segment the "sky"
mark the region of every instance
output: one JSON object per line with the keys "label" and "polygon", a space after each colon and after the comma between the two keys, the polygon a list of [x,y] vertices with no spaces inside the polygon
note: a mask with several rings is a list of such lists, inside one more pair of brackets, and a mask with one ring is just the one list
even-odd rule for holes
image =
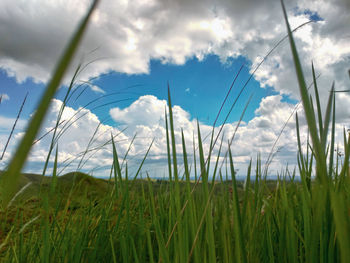
{"label": "sky", "polygon": [[[273,0],[198,1],[164,0],[102,0],[91,20],[87,31],[71,66],[51,106],[38,138],[52,130],[75,69],[81,64],[82,68],[74,85],[73,93],[64,112],[58,140],[59,174],[78,169],[100,177],[108,176],[112,161],[111,133],[114,137],[119,156],[127,155],[131,174],[141,162],[150,144],[154,140],[143,171],[155,177],[167,177],[167,160],[164,111],[167,105],[169,85],[172,99],[179,166],[183,171],[181,133],[183,128],[188,153],[192,165],[197,142],[197,121],[204,139],[204,149],[208,154],[210,132],[220,108],[231,86],[231,91],[214,128],[215,135],[222,129],[225,138],[220,137],[213,153],[218,155],[219,145],[223,140],[220,162],[224,162],[228,140],[236,133],[231,148],[237,173],[244,176],[250,160],[256,161],[258,154],[264,164],[272,151],[273,159],[269,166],[270,174],[276,175],[288,166],[292,169],[296,164],[296,136],[294,115],[296,107],[301,120],[302,140],[306,142],[306,127],[302,109],[298,104],[300,97],[288,40],[283,40],[263,62],[264,57],[287,35],[280,2]],[[21,1],[1,0],[0,8],[0,155],[2,153],[24,98],[28,96],[8,146],[0,163],[0,169],[5,169],[22,137],[29,119],[34,112],[59,57],[73,32],[90,5],[90,0],[31,0]],[[311,62],[315,67],[323,109],[334,80],[336,90],[349,90],[350,48],[350,2],[346,0],[290,0],[286,4],[290,24],[293,29],[311,20],[294,33],[307,83],[312,83]],[[53,134],[49,133],[34,145],[25,168],[26,172],[41,173]],[[341,148],[341,131],[350,127],[350,93],[343,92],[336,95],[337,140]],[[237,131],[236,126],[250,97],[250,102]],[[279,138],[280,131],[288,119],[288,123]],[[231,107],[232,111],[224,124]],[[84,155],[87,148],[91,149]]]}

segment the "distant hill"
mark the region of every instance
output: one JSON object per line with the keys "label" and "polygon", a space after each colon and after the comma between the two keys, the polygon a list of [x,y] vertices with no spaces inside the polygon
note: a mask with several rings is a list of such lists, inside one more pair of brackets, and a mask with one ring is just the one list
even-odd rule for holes
{"label": "distant hill", "polygon": [[[99,199],[106,197],[106,193],[108,193],[111,185],[107,180],[96,178],[81,172],[71,172],[57,178],[57,182],[55,192],[55,199],[66,199],[71,191],[71,197],[74,201],[74,206],[79,206],[79,203],[84,203]],[[51,176],[44,176],[37,174],[27,173],[23,173],[18,184],[18,190],[19,192],[24,186],[29,185],[16,199],[16,203],[21,202],[26,202],[29,200],[37,200],[41,190],[42,194],[51,190],[52,178]],[[3,172],[4,171],[0,171],[0,179]]]}

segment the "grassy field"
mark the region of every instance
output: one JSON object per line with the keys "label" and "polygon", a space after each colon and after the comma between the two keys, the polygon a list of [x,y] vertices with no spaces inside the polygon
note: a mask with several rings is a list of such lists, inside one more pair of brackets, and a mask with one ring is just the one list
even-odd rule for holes
{"label": "grassy field", "polygon": [[[344,159],[341,163],[334,154],[335,144],[335,99],[333,87],[323,117],[321,111],[316,78],[313,69],[315,97],[311,98],[306,85],[289,24],[285,15],[290,44],[302,100],[310,135],[310,143],[306,151],[301,146],[297,116],[298,171],[285,170],[276,182],[266,180],[267,175],[259,160],[254,164],[250,162],[245,182],[236,181],[234,163],[230,147],[226,157],[226,165],[220,169],[217,156],[204,156],[200,130],[198,125],[198,173],[196,182],[191,181],[186,146],[183,138],[181,155],[184,165],[184,172],[180,174],[178,170],[179,156],[176,152],[171,98],[169,93],[166,123],[169,172],[168,180],[152,180],[144,170],[143,179],[139,179],[143,162],[135,174],[129,174],[127,165],[122,169],[114,142],[112,137],[113,163],[110,180],[97,179],[79,172],[57,177],[57,150],[52,177],[21,173],[32,144],[35,139],[48,107],[73,56],[95,7],[96,1],[80,25],[59,62],[44,95],[12,160],[0,177],[0,258],[2,262],[225,262],[346,262],[350,257],[350,203],[349,160],[350,146],[348,133],[344,130]],[[48,152],[54,154],[54,142]],[[215,141],[214,133],[211,140],[211,150]],[[215,162],[214,170],[208,167]],[[294,180],[297,173],[301,180]],[[58,115],[57,126],[61,121]],[[64,100],[62,113],[66,105]]]}

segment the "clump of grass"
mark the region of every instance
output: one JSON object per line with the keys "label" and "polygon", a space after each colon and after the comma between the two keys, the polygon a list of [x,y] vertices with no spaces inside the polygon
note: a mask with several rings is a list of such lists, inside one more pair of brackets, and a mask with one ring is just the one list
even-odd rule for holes
{"label": "clump of grass", "polygon": [[[350,205],[349,186],[349,164],[350,144],[348,134],[344,129],[345,158],[342,164],[333,157],[335,130],[335,93],[332,87],[325,114],[322,118],[315,71],[312,67],[316,104],[311,98],[306,87],[302,69],[282,1],[300,91],[312,144],[308,144],[306,153],[301,147],[299,121],[296,115],[298,154],[298,171],[301,181],[295,180],[297,172],[287,169],[280,173],[277,181],[268,181],[266,177],[267,171],[262,169],[260,157],[255,164],[249,163],[245,184],[236,180],[230,139],[225,161],[220,167],[219,158],[222,147],[221,143],[217,156],[204,156],[203,145],[199,124],[197,131],[197,149],[194,145],[196,183],[190,180],[190,167],[185,140],[182,132],[182,153],[184,172],[179,171],[170,90],[168,96],[169,108],[165,115],[169,176],[168,180],[152,181],[147,172],[147,180],[138,179],[152,143],[134,175],[130,174],[126,154],[121,164],[117,144],[113,135],[110,140],[113,156],[110,180],[100,180],[78,172],[57,177],[57,159],[58,151],[56,147],[53,177],[21,176],[20,172],[50,100],[72,56],[97,1],[95,1],[69,48],[48,88],[49,97],[44,97],[38,117],[34,117],[28,131],[7,171],[1,175],[0,256],[4,262],[120,262],[318,262],[346,262],[350,252],[348,209]],[[210,160],[216,158],[214,174],[210,174]],[[214,147],[214,133],[210,149]],[[210,176],[217,179],[209,180]]]}

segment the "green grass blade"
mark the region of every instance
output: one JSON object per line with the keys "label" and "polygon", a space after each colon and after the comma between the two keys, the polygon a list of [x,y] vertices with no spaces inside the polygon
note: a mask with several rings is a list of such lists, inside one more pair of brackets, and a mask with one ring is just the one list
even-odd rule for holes
{"label": "green grass blade", "polygon": [[120,185],[123,186],[121,167],[120,168],[119,160],[115,144],[114,139],[112,134],[111,136],[113,151],[113,162],[114,180],[114,189],[116,198],[118,198],[119,194],[118,183],[118,180]]}
{"label": "green grass blade", "polygon": [[337,232],[337,236],[340,246],[341,262],[347,262],[350,257],[350,240],[349,235],[350,231],[348,215],[348,205],[346,204],[346,200],[342,194],[338,192],[331,192],[332,203],[332,207],[334,214],[334,219]]}
{"label": "green grass blade", "polygon": [[117,263],[115,250],[113,242],[112,235],[108,236],[111,238],[109,238],[112,252],[112,255],[113,263]]}
{"label": "green grass blade", "polygon": [[166,133],[167,150],[167,153],[168,167],[169,177],[170,183],[172,180],[172,171],[171,162],[170,145],[169,133],[168,120],[166,110],[165,111],[165,117]]}
{"label": "green grass blade", "polygon": [[57,183],[57,170],[58,154],[58,147],[57,145],[56,150],[54,164],[52,177],[51,186],[51,193],[52,195],[55,191]]}
{"label": "green grass blade", "polygon": [[136,138],[137,134],[135,134],[132,139],[127,149],[127,151],[126,151],[122,161],[121,168],[122,169],[124,164],[126,161],[128,155],[131,149],[131,148],[133,145]]}
{"label": "green grass blade", "polygon": [[346,135],[344,133],[344,140],[346,144],[344,144],[345,155],[344,156],[344,161],[343,166],[340,173],[340,178],[344,178],[347,174],[349,171],[349,166],[350,148],[350,132],[348,135],[348,139],[346,139]]}
{"label": "green grass blade", "polygon": [[229,157],[230,167],[232,178],[233,190],[232,196],[233,198],[233,209],[234,221],[235,239],[235,243],[238,249],[237,258],[236,257],[237,262],[243,262],[243,263],[247,262],[245,249],[245,245],[243,237],[242,219],[241,216],[239,204],[239,203],[236,180],[233,162],[231,150],[229,147]]}
{"label": "green grass blade", "polygon": [[251,178],[252,160],[250,160],[248,167],[246,181],[245,180],[244,194],[243,201],[242,214],[242,218],[246,218],[248,202],[249,200],[249,193],[251,189],[250,190]]}
{"label": "green grass blade", "polygon": [[51,153],[55,145],[56,140],[56,136],[57,130],[60,125],[62,116],[65,108],[67,104],[67,101],[68,99],[75,82],[76,78],[78,75],[81,65],[78,65],[78,66],[74,74],[64,98],[57,117],[56,123],[53,130],[53,134],[50,145],[49,149],[44,166],[43,170],[42,175],[45,176],[46,170],[50,159]]}
{"label": "green grass blade", "polygon": [[144,163],[146,160],[149,153],[151,149],[155,139],[153,138],[151,143],[147,150],[145,155],[140,164],[136,173],[135,174],[134,179],[133,177],[133,182],[135,181],[139,174],[142,168]]}
{"label": "green grass blade", "polygon": [[168,94],[169,112],[170,131],[171,143],[172,149],[173,167],[174,177],[175,181],[178,181],[178,175],[177,160],[176,151],[175,132],[174,123],[173,119],[172,104],[171,100],[169,82],[168,85]]}
{"label": "green grass blade", "polygon": [[326,162],[324,150],[322,147],[318,134],[315,116],[313,113],[311,103],[309,98],[308,91],[305,80],[295,43],[292,34],[288,20],[286,11],[283,0],[281,0],[282,7],[290,42],[290,45],[293,57],[296,72],[299,85],[299,89],[304,108],[306,120],[309,128],[314,150],[317,163],[317,176],[321,178],[326,178]]}
{"label": "green grass blade", "polygon": [[216,256],[213,225],[213,220],[211,210],[211,205],[209,193],[208,182],[208,171],[206,171],[206,167],[202,142],[200,129],[198,120],[197,123],[197,128],[198,140],[199,154],[201,171],[202,185],[202,189],[204,198],[204,202],[207,204],[206,207],[205,211],[203,215],[205,214],[206,231],[206,235],[209,253],[209,261],[211,262],[215,262],[216,260]]}
{"label": "green grass blade", "polygon": [[2,160],[4,156],[8,146],[11,139],[16,126],[22,112],[24,106],[26,102],[26,100],[28,96],[28,92],[27,92],[22,103],[17,115],[17,116],[13,125],[11,131],[7,140],[4,147],[2,154],[0,158],[0,162]]}
{"label": "green grass blade", "polygon": [[330,148],[329,165],[328,176],[332,178],[333,170],[333,162],[334,156],[335,138],[335,97],[333,92],[332,91],[333,95],[333,101],[332,118],[332,124],[331,137]]}
{"label": "green grass blade", "polygon": [[184,136],[183,129],[181,129],[182,143],[183,155],[184,163],[185,173],[186,181],[190,181],[190,174],[189,170],[187,154],[185,140]]}
{"label": "green grass blade", "polygon": [[212,176],[212,186],[214,186],[216,178],[216,176],[218,168],[220,158],[222,147],[222,145],[224,141],[225,134],[223,133],[219,147],[216,159],[214,170]]}
{"label": "green grass blade", "polygon": [[195,181],[197,181],[197,165],[196,154],[196,150],[195,139],[194,130],[193,133],[193,153],[194,169],[195,177]]}
{"label": "green grass blade", "polygon": [[185,258],[185,253],[184,249],[179,249],[184,245],[183,240],[183,239],[182,216],[180,194],[179,177],[177,164],[176,147],[175,134],[175,130],[173,116],[172,105],[170,91],[169,82],[168,84],[168,94],[169,114],[170,130],[171,144],[172,152],[173,168],[173,172],[175,184],[175,189],[174,196],[175,204],[177,219],[176,221],[178,225],[177,238],[178,243],[177,247],[179,251],[178,252],[179,257],[181,262],[184,262]]}
{"label": "green grass blade", "polygon": [[332,110],[332,106],[334,94],[334,83],[333,83],[328,100],[328,102],[325,115],[323,131],[321,139],[323,150],[325,150],[326,146],[328,133],[329,125],[331,118]]}
{"label": "green grass blade", "polygon": [[[183,154],[185,170],[186,178],[186,198],[188,201],[188,207],[189,219],[187,225],[189,229],[191,240],[194,240],[196,235],[196,231],[195,230],[197,225],[196,222],[195,215],[196,211],[191,193],[190,178],[190,174],[188,166],[188,161],[186,148],[184,135],[182,130],[182,138]],[[194,255],[194,261],[199,263],[200,259],[200,255],[198,249],[197,250],[195,246],[193,251]]]}
{"label": "green grass blade", "polygon": [[168,252],[166,248],[164,239],[163,235],[159,221],[158,214],[156,213],[156,209],[153,191],[152,183],[147,174],[148,182],[148,186],[150,195],[150,199],[149,199],[153,224],[154,224],[156,236],[159,248],[159,253],[160,255],[159,262],[161,262],[161,260],[166,263],[169,262],[169,257]]}
{"label": "green grass blade", "polygon": [[52,77],[42,97],[34,115],[30,122],[22,139],[17,149],[15,154],[1,180],[0,198],[1,206],[5,207],[13,195],[16,190],[17,183],[19,179],[21,171],[24,165],[34,140],[38,132],[50,105],[51,100],[53,97],[60,84],[62,79],[70,64],[86,29],[90,18],[99,1],[95,0],[91,6],[87,14],[79,26],[77,30],[60,59],[57,65]]}
{"label": "green grass blade", "polygon": [[318,90],[316,78],[315,71],[313,63],[312,64],[312,72],[314,88],[315,95],[317,106],[318,119],[319,123],[319,128],[320,138],[322,137],[323,131],[322,114],[320,103]]}

